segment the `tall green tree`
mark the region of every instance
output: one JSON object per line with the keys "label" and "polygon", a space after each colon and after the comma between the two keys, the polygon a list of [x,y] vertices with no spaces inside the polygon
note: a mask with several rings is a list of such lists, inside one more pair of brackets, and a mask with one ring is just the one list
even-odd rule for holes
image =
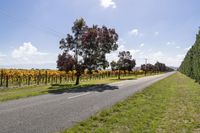
{"label": "tall green tree", "polygon": [[196,36],[196,40],[194,44],[188,52],[185,57],[179,69],[179,71],[188,76],[194,79],[198,82],[200,83],[200,29]]}
{"label": "tall green tree", "polygon": [[167,70],[167,68],[165,64],[164,63],[156,62],[154,66],[155,66],[155,70],[159,72],[166,72]]}
{"label": "tall green tree", "polygon": [[110,64],[112,71],[118,70],[118,66],[116,61],[112,61]]}
{"label": "tall green tree", "polygon": [[118,56],[119,58],[117,62],[113,61],[111,62],[111,66],[112,70],[116,70],[117,69],[119,70],[118,75],[118,79],[120,79],[120,70],[123,70],[125,72],[127,70],[128,70],[130,74],[130,70],[131,72],[134,67],[135,67],[136,63],[134,59],[132,59],[132,56],[130,52],[128,51],[122,51],[121,53],[120,51]]}

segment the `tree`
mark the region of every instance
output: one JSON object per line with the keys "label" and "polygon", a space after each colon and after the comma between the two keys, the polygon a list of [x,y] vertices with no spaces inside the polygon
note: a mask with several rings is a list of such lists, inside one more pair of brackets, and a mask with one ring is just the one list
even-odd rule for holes
{"label": "tree", "polygon": [[118,70],[117,62],[113,61],[110,63],[112,71]]}
{"label": "tree", "polygon": [[155,71],[155,66],[149,63],[147,64],[142,64],[141,66],[141,70],[145,71],[145,74],[147,72],[151,72]]}
{"label": "tree", "polygon": [[200,57],[199,59],[200,55],[200,28],[199,31],[197,35],[196,36],[196,40],[194,44],[188,52],[185,57],[179,69],[179,71],[188,76],[194,79],[198,82],[200,83]]}
{"label": "tree", "polygon": [[156,62],[155,65],[149,64],[142,64],[141,66],[141,70],[145,71],[145,73],[148,72],[166,72],[173,71],[173,69],[169,67],[167,67],[164,63]]}
{"label": "tree", "polygon": [[125,72],[127,70],[128,70],[130,74],[130,70],[131,72],[134,67],[135,67],[136,63],[134,59],[132,59],[132,56],[129,51],[123,51],[118,53],[120,54],[118,55],[119,59],[117,62],[118,63],[112,62],[111,67],[113,64],[113,68],[116,69],[116,67],[119,71],[118,74],[118,79],[120,79],[120,70],[123,70]]}
{"label": "tree", "polygon": [[64,71],[68,72],[73,70],[74,69],[75,59],[70,55],[64,52],[64,53],[58,55],[57,66],[57,67],[60,71]]}
{"label": "tree", "polygon": [[130,73],[136,65],[136,63],[135,59],[131,59],[133,60],[128,60],[128,64],[127,69],[129,72]]}
{"label": "tree", "polygon": [[167,68],[165,64],[163,63],[157,62],[156,61],[155,66],[156,71],[161,72],[166,72],[167,70]]}
{"label": "tree", "polygon": [[106,54],[111,53],[109,52],[117,50],[118,46],[117,42],[118,38],[118,34],[115,31],[115,29],[110,29],[105,26],[99,27],[96,25],[91,26],[93,27],[88,27],[85,22],[84,19],[80,18],[82,19],[77,19],[74,23],[72,30],[73,35],[67,34],[66,38],[61,39],[60,44],[60,49],[64,50],[65,52],[69,54],[74,55],[75,63],[74,67],[76,71],[76,85],[80,84],[79,83],[79,79],[82,73],[86,68],[92,75],[92,70],[105,69],[109,64],[107,60],[106,59]]}

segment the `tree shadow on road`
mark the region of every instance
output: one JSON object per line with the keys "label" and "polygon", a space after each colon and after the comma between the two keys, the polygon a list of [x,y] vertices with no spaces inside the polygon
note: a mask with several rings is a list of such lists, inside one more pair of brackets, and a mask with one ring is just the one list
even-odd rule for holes
{"label": "tree shadow on road", "polygon": [[122,78],[120,79],[111,79],[109,80],[118,81],[131,80],[136,80],[138,78]]}
{"label": "tree shadow on road", "polygon": [[119,88],[117,86],[113,86],[105,84],[97,84],[99,85],[91,84],[85,84],[76,86],[73,84],[55,84],[53,85],[49,88],[48,93],[56,94],[69,93],[73,93],[88,92],[96,91],[97,92],[103,92],[107,90],[114,90]]}

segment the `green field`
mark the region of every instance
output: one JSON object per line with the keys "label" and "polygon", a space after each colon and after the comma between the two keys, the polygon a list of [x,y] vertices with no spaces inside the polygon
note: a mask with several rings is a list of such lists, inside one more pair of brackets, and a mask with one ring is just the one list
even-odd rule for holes
{"label": "green field", "polygon": [[0,89],[0,102],[17,99],[22,98],[31,97],[29,96],[34,96],[51,93],[62,93],[70,89],[79,89],[87,87],[92,87],[90,86],[105,84],[120,81],[128,79],[134,79],[139,78],[145,76],[143,75],[140,75],[136,76],[122,76],[120,80],[117,79],[117,77],[107,78],[102,79],[92,80],[81,82],[81,84],[76,86],[75,87],[74,83],[63,84],[59,84],[46,86],[32,86],[17,88],[8,88]]}
{"label": "green field", "polygon": [[194,133],[200,133],[200,85],[196,83],[191,79],[187,77],[180,73],[177,73],[173,75],[156,83],[142,91],[137,93],[125,100],[107,109],[100,112],[83,122],[79,123],[70,129],[62,132],[64,133],[111,133],[127,133],[131,132],[136,133]]}

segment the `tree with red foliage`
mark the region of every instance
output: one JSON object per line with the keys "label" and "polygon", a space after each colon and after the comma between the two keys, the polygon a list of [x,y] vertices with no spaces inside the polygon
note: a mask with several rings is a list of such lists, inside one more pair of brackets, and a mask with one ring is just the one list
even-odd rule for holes
{"label": "tree with red foliage", "polygon": [[76,83],[74,84],[78,85],[79,84],[79,80],[82,73],[85,69],[89,70],[92,74],[92,70],[104,69],[109,66],[108,65],[108,61],[106,59],[106,54],[110,53],[112,51],[116,51],[118,47],[117,42],[118,38],[118,34],[115,31],[115,29],[110,29],[105,26],[99,27],[96,25],[91,26],[93,27],[88,27],[85,22],[84,19],[80,18],[82,19],[77,19],[74,23],[72,30],[73,35],[67,34],[66,38],[61,39],[60,44],[60,49],[64,50],[65,53],[73,53],[75,61],[74,67],[76,71]]}
{"label": "tree with red foliage", "polygon": [[64,71],[68,72],[73,70],[74,69],[75,59],[70,55],[64,52],[64,53],[58,55],[57,66],[57,67],[60,71]]}

